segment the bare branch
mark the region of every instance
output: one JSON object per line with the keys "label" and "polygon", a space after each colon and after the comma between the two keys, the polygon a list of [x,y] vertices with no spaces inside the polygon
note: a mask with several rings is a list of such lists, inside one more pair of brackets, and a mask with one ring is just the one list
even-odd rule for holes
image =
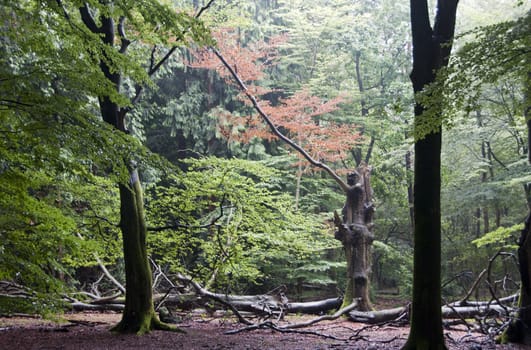
{"label": "bare branch", "polygon": [[126,16],[122,16],[119,18],[118,31],[121,41],[121,46],[119,50],[119,53],[124,54],[131,43],[131,42],[126,36],[124,27],[125,17]]}
{"label": "bare branch", "polygon": [[180,274],[178,274],[177,277],[180,281],[188,283],[195,289],[198,294],[204,297],[207,297],[220,303],[226,306],[231,310],[241,323],[248,325],[253,325],[253,323],[242,316],[240,312],[230,303],[224,300],[215,294],[210,292],[194,281],[190,278]]}
{"label": "bare branch", "polygon": [[471,287],[464,297],[457,303],[460,305],[465,305],[470,297],[477,288],[479,284],[479,283],[483,277],[487,272],[487,269],[483,269],[476,279],[473,283]]}
{"label": "bare branch", "polygon": [[[157,72],[160,68],[173,54],[177,50],[178,46],[176,45],[170,48],[170,49],[159,62],[155,63],[155,59],[156,45],[152,49],[150,59],[150,64],[148,72],[147,72],[150,77]],[[139,100],[144,88],[140,85],[135,86],[135,96],[131,101],[131,105],[135,105]],[[199,11],[194,17],[197,19],[201,16],[201,14],[211,6],[214,0],[210,0],[206,5],[202,7]],[[180,38],[183,38],[185,33],[190,29],[188,28],[181,33]],[[128,112],[133,108],[129,107],[125,107],[125,112]]]}
{"label": "bare branch", "polygon": [[81,7],[79,9],[81,16],[81,18],[84,23],[90,31],[94,33],[98,33],[101,31],[89,10],[88,3],[83,3],[85,4]]}
{"label": "bare branch", "polygon": [[200,17],[202,13],[206,10],[213,4],[214,0],[210,0],[207,4],[200,8],[200,9],[194,17],[196,18],[196,19]]}
{"label": "bare branch", "polygon": [[[105,275],[121,292],[125,294],[126,291],[124,286],[117,280],[112,276],[103,263],[96,252],[94,252],[93,255],[96,261]],[[79,232],[77,232],[77,236],[82,240],[84,239]]]}
{"label": "bare branch", "polygon": [[285,329],[290,329],[307,327],[322,321],[329,320],[334,320],[351,311],[358,307],[358,300],[354,300],[354,302],[347,306],[339,310],[332,315],[324,315],[305,322],[291,324],[278,328]]}

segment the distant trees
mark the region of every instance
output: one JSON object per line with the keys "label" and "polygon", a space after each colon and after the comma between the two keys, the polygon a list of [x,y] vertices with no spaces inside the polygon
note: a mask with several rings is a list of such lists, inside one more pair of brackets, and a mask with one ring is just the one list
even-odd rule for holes
{"label": "distant trees", "polygon": [[[531,314],[528,307],[531,303],[530,290],[531,253],[530,224],[531,219],[529,169],[531,158],[530,146],[531,146],[530,88],[531,66],[529,47],[531,40],[531,12],[528,11],[525,15],[517,19],[483,27],[472,32],[476,36],[457,53],[456,60],[446,76],[452,77],[448,80],[451,96],[461,96],[457,101],[459,106],[464,106],[469,111],[477,110],[477,116],[483,116],[480,105],[494,111],[502,110],[498,113],[503,115],[504,131],[513,142],[513,156],[504,163],[494,153],[488,154],[493,157],[492,162],[501,163],[503,171],[516,171],[514,183],[523,185],[523,203],[527,204],[527,215],[523,222],[523,227],[520,232],[517,252],[520,275],[520,289],[519,310],[517,316],[499,339],[503,342],[512,342],[531,344]],[[496,215],[496,226],[501,226],[498,231],[503,232],[504,228],[500,224],[501,219]],[[488,216],[484,222],[485,231],[488,231]],[[527,141],[523,135],[523,129],[527,129]],[[487,145],[487,152],[492,152],[489,141]],[[522,157],[527,157],[527,164],[523,164]],[[496,230],[486,235],[493,236]],[[470,83],[473,89],[469,89]],[[510,192],[504,191],[504,195]],[[496,96],[492,96],[494,91]]]}

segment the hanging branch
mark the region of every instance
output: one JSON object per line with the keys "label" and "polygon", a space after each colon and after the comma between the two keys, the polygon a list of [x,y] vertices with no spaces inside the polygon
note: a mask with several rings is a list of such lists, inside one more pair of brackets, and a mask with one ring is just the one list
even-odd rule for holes
{"label": "hanging branch", "polygon": [[[175,51],[179,46],[178,45],[174,45],[168,52],[158,63],[154,64],[153,65],[154,61],[152,61],[152,64],[148,72],[149,77],[150,76],[154,74],[169,58]],[[202,13],[210,7],[214,1],[215,0],[210,0],[206,5],[202,7],[194,17],[196,20],[200,17]],[[184,35],[189,28],[188,28],[182,32],[180,36],[184,37]]]}
{"label": "hanging branch", "polygon": [[338,184],[344,192],[348,191],[349,187],[332,169],[325,164],[315,159],[309,154],[299,145],[279,131],[270,118],[263,110],[260,106],[255,96],[249,91],[247,87],[233,67],[229,64],[222,54],[216,49],[212,47],[211,50],[228,70],[242,91],[251,102],[254,108],[269,127],[272,132],[275,135],[304,157],[308,162],[314,166],[325,170]]}

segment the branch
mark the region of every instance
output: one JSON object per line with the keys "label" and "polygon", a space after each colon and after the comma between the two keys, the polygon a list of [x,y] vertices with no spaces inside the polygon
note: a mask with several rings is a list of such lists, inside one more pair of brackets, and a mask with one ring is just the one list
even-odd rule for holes
{"label": "branch", "polygon": [[196,282],[192,280],[192,279],[181,274],[177,274],[177,278],[183,282],[189,283],[196,291],[201,296],[209,298],[218,302],[226,306],[231,310],[241,323],[248,325],[253,325],[253,323],[242,316],[240,312],[230,303],[226,301],[214,294],[208,291]]}
{"label": "branch", "polygon": [[487,269],[483,269],[476,279],[473,283],[471,287],[464,297],[458,302],[458,305],[464,305],[466,304],[473,293],[477,288],[479,284],[479,283],[483,277],[487,272]]}
{"label": "branch", "polygon": [[326,171],[336,182],[344,192],[348,191],[349,187],[332,169],[325,164],[315,159],[309,154],[299,145],[283,134],[278,129],[267,114],[263,110],[260,106],[255,96],[251,94],[245,84],[230,64],[226,60],[222,54],[216,48],[210,48],[222,63],[229,71],[232,76],[237,83],[239,87],[251,102],[254,108],[259,114],[269,127],[272,132],[279,138],[300,154],[311,164]]}
{"label": "branch", "polygon": [[148,227],[147,230],[150,231],[154,232],[158,232],[171,229],[183,228],[194,229],[198,229],[207,228],[215,225],[216,222],[224,216],[223,207],[224,209],[223,204],[225,200],[225,194],[219,204],[220,210],[220,214],[216,217],[212,219],[210,223],[201,225],[187,225],[175,223],[174,225],[170,225],[158,227]]}
{"label": "branch", "polygon": [[196,15],[194,16],[196,19],[200,17],[202,13],[206,10],[213,4],[214,0],[210,0],[207,4],[200,8],[200,9]]}
{"label": "branch", "polygon": [[80,14],[81,14],[81,18],[84,23],[90,31],[94,33],[98,33],[101,31],[98,27],[95,20],[90,12],[88,7],[88,3],[85,2],[83,6],[79,8]]}
{"label": "branch", "polygon": [[109,280],[124,294],[126,293],[126,290],[124,286],[117,280],[112,276],[96,253],[93,253],[96,260],[102,271]]}
{"label": "branch", "polygon": [[334,320],[351,311],[355,309],[358,305],[358,301],[356,299],[354,302],[347,306],[339,310],[332,315],[324,315],[305,322],[291,324],[278,328],[285,329],[290,329],[307,327],[322,321],[327,320]]}
{"label": "branch", "polygon": [[308,335],[313,335],[329,339],[344,341],[348,339],[343,339],[332,335],[319,333],[314,331],[304,331],[300,330],[290,329],[279,327],[270,321],[266,321],[258,324],[253,324],[247,327],[240,329],[228,331],[223,334],[236,334],[245,331],[249,331],[257,329],[269,328],[273,330],[277,331],[281,333],[292,333]]}
{"label": "branch", "polygon": [[498,159],[490,147],[489,146],[489,151],[494,160],[500,164],[505,170],[509,170],[509,168],[502,162]]}
{"label": "branch", "polygon": [[[109,280],[124,294],[126,293],[126,290],[124,286],[117,280],[112,276],[103,263],[96,252],[94,252],[93,255],[96,261],[100,267],[102,271]],[[84,239],[82,235],[78,232],[77,231],[77,236],[82,240]]]}
{"label": "branch", "polygon": [[[153,75],[169,58],[175,51],[178,47],[179,46],[175,45],[170,50],[160,61],[153,66],[153,64],[148,72],[149,76]],[[215,0],[210,0],[206,5],[202,7],[194,17],[196,20],[200,17],[202,13],[210,7],[214,1]],[[188,31],[189,27],[181,33],[181,37],[184,37],[184,34]]]}
{"label": "branch", "polygon": [[[179,46],[175,45],[169,50],[159,62],[155,63],[155,58],[156,46],[154,46],[151,52],[150,63],[150,67],[147,73],[150,77],[157,72],[160,68],[173,54]],[[143,91],[143,86],[137,85],[135,88],[135,96],[131,101],[131,105],[134,105],[138,102]],[[210,7],[215,0],[210,0],[206,5],[202,7],[194,17],[196,20],[200,17],[202,13]],[[181,38],[184,38],[184,34],[188,31],[189,27],[181,32]],[[124,109],[126,113],[130,111],[133,107],[127,107]]]}
{"label": "branch", "polygon": [[125,17],[126,16],[122,16],[119,18],[118,31],[119,35],[121,39],[121,46],[119,50],[119,53],[124,54],[131,43],[131,42],[126,36],[124,27]]}

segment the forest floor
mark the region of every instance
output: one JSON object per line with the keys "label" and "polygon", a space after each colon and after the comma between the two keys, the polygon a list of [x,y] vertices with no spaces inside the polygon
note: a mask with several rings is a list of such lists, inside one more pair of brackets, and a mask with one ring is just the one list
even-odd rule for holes
{"label": "forest floor", "polygon": [[[120,313],[102,312],[64,313],[60,322],[28,317],[18,317],[0,318],[0,349],[14,349],[18,350],[33,349],[179,349],[230,349],[247,350],[288,349],[292,350],[301,349],[356,349],[365,350],[388,349],[399,349],[405,343],[409,330],[407,326],[370,326],[342,319],[321,322],[309,327],[298,329],[296,333],[283,333],[270,329],[258,329],[229,335],[224,332],[244,328],[232,318],[215,318],[202,315],[184,316],[178,326],[187,333],[155,331],[143,336],[115,334],[108,330],[121,319]],[[449,350],[526,349],[530,348],[516,345],[496,345],[492,340],[482,334],[469,332],[463,327],[445,331],[446,342]],[[309,316],[290,316],[283,322],[300,322],[314,318]],[[307,333],[314,332],[321,335]]]}

